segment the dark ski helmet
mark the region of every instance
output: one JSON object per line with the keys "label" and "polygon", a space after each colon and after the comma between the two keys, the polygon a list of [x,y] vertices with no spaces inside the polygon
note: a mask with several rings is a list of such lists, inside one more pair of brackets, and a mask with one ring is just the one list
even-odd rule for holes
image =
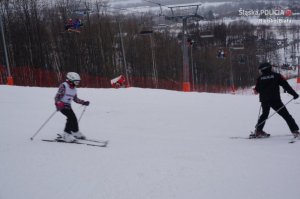
{"label": "dark ski helmet", "polygon": [[261,63],[258,68],[260,71],[266,71],[271,69],[272,67],[272,65],[270,63],[266,62],[265,63]]}

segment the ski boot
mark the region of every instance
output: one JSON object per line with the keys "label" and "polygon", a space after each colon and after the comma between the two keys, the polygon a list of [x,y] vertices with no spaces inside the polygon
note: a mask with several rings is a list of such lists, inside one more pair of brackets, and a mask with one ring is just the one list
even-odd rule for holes
{"label": "ski boot", "polygon": [[300,134],[298,130],[297,131],[293,131],[292,133],[295,139],[296,138],[300,138]]}
{"label": "ski boot", "polygon": [[60,140],[65,142],[69,142],[69,143],[77,141],[76,140],[76,138],[70,133],[64,132],[59,139]]}
{"label": "ski boot", "polygon": [[79,131],[75,132],[72,132],[72,136],[73,136],[77,139],[86,139],[86,137]]}
{"label": "ski boot", "polygon": [[270,134],[267,133],[262,130],[255,130],[255,132],[251,134],[250,134],[249,138],[251,139],[256,138],[266,138],[270,137]]}

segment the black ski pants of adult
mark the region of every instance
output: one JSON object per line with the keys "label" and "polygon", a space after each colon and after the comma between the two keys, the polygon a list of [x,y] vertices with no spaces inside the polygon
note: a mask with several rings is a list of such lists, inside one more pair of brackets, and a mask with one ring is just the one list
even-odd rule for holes
{"label": "black ski pants of adult", "polygon": [[67,119],[64,131],[68,133],[71,133],[71,131],[73,132],[77,132],[79,130],[77,118],[75,114],[72,109],[70,109],[64,108],[66,109],[62,109],[61,112],[63,114],[67,117]]}
{"label": "black ski pants of adult", "polygon": [[276,111],[278,111],[277,113],[284,119],[289,127],[290,131],[293,132],[299,130],[299,128],[296,123],[292,116],[289,113],[287,109],[281,101],[282,100],[277,100],[275,101],[262,102],[261,104],[262,108],[262,115],[259,117],[256,129],[259,130],[263,130],[266,120],[267,119],[269,115],[270,109],[271,108]]}

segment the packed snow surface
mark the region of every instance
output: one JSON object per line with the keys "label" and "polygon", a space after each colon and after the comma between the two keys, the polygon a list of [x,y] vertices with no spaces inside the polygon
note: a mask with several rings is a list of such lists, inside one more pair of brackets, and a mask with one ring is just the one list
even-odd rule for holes
{"label": "packed snow surface", "polygon": [[[98,89],[78,88],[78,97],[91,102],[84,113],[80,123],[80,129],[87,137],[103,140],[110,140],[107,149],[82,145],[43,142],[42,139],[55,138],[57,133],[62,133],[65,123],[65,118],[59,111],[53,117],[31,142],[30,138],[55,110],[53,98],[58,88],[40,88],[9,86],[2,86],[0,88],[0,122],[0,199],[160,199],[292,199],[298,199],[300,195],[300,141],[293,144],[288,143],[292,138],[285,121],[277,114],[266,123],[265,130],[272,134],[271,138],[258,140],[234,139],[230,137],[247,137],[254,128],[258,115],[260,104],[256,95],[213,94],[190,92],[188,93],[164,90],[135,88],[117,89]],[[299,125],[300,123],[300,107],[299,100],[294,100],[286,106]],[[80,105],[73,103],[73,109],[78,117],[84,109]],[[288,101],[293,97],[282,92],[283,103]]]}

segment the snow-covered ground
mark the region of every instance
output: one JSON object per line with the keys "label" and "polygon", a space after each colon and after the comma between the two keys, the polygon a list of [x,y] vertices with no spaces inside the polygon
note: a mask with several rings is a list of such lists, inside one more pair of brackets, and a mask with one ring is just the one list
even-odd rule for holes
{"label": "snow-covered ground", "polygon": [[[41,138],[53,138],[64,128],[65,118],[58,112],[31,142],[30,138],[40,126],[55,110],[53,100],[57,88],[39,88],[2,86],[0,88],[0,122],[0,199],[84,199],[197,199],[201,198],[210,199],[298,199],[300,195],[300,155],[300,141],[293,144],[288,143],[291,138],[287,125],[277,114],[271,118],[264,129],[272,134],[273,138],[260,140],[230,139],[233,135],[247,137],[255,125],[259,109],[258,95],[236,95],[197,93],[188,93],[173,91],[135,88],[119,89],[96,89],[78,88],[78,96],[91,102],[80,122],[81,131],[91,138],[110,140],[109,146],[105,148],[68,144],[42,142]],[[290,103],[287,108],[300,125],[300,106],[297,100]],[[74,111],[79,116],[83,109],[80,105],[73,104]],[[282,98],[285,103],[293,97],[283,93]]]}

